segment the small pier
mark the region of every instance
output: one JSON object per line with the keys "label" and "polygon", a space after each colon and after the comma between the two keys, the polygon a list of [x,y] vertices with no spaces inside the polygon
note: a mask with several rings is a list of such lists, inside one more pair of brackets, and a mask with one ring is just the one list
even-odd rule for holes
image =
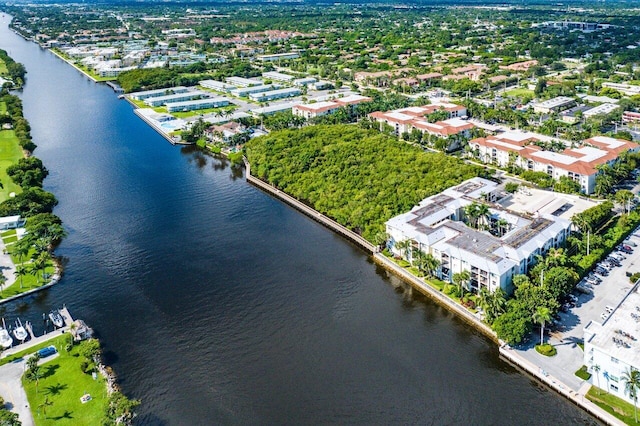
{"label": "small pier", "polygon": [[111,88],[112,88],[115,93],[118,94],[124,94],[125,92],[124,90],[118,83],[110,81],[107,81],[105,84]]}
{"label": "small pier", "polygon": [[64,307],[58,310],[64,319],[65,325],[64,327],[48,332],[47,332],[40,336],[35,335],[31,322],[28,321],[23,325],[29,334],[30,338],[23,343],[14,345],[0,354],[0,358],[4,358],[16,353],[37,345],[69,332],[71,326],[75,321],[66,307]]}

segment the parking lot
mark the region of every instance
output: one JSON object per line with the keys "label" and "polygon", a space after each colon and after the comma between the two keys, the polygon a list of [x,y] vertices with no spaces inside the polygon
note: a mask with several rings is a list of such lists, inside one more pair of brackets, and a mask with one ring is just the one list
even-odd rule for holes
{"label": "parking lot", "polygon": [[627,258],[620,260],[620,266],[611,268],[608,276],[601,276],[601,284],[584,284],[591,295],[574,290],[573,294],[577,297],[576,307],[571,307],[568,312],[560,312],[558,324],[550,328],[545,339],[557,349],[557,355],[553,357],[548,357],[538,354],[535,350],[534,346],[539,343],[539,333],[532,333],[532,340],[516,349],[520,355],[560,380],[576,392],[585,382],[574,374],[583,364],[583,352],[578,343],[582,341],[584,327],[591,321],[603,322],[603,314],[607,312],[607,307],[614,308],[621,302],[632,286],[627,272],[631,273],[640,272],[640,231],[635,231],[639,234],[631,236],[626,244],[631,245],[633,250],[632,254],[623,254]]}

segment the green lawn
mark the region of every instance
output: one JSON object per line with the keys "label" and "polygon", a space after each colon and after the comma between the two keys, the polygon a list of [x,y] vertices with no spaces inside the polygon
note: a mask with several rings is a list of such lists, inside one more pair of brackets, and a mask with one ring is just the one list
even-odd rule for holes
{"label": "green lawn", "polygon": [[0,102],[0,115],[4,115],[7,114],[6,102]]}
{"label": "green lawn", "polygon": [[615,417],[627,424],[631,425],[635,424],[634,411],[634,406],[631,404],[621,399],[594,386],[592,386],[586,395],[588,399]]}
{"label": "green lawn", "polygon": [[10,363],[27,355],[35,352],[45,347],[53,345],[59,350],[63,350],[62,349],[68,341],[69,333],[44,342],[4,358],[0,359],[0,366]]}
{"label": "green lawn", "polygon": [[6,172],[7,167],[16,163],[19,159],[24,157],[22,149],[20,146],[13,130],[0,130],[0,181],[4,187],[0,189],[0,203],[8,198],[10,193],[13,192],[17,193],[21,192],[21,188],[10,179]]}
{"label": "green lawn", "polygon": [[220,113],[226,110],[233,112],[236,108],[235,106],[228,106],[230,107],[218,108],[212,108],[197,110],[182,112],[174,112],[170,114],[178,118],[183,118],[213,113],[218,112]]}
{"label": "green lawn", "polygon": [[[39,287],[48,282],[48,280],[43,282],[42,275],[42,271],[37,271],[36,275],[28,274],[22,277],[22,283],[19,279],[7,281],[7,284],[12,284],[9,286],[4,286],[0,295],[0,299],[11,297]],[[18,240],[14,229],[1,234],[5,244],[13,240]],[[51,275],[55,273],[55,267],[53,261],[50,260],[45,268],[44,273]],[[19,265],[21,259],[14,255],[11,250],[12,244],[8,244],[7,248],[12,260],[15,265]],[[25,260],[24,265],[29,266],[29,260],[35,252],[33,246],[23,260]]]}
{"label": "green lawn", "polygon": [[[29,381],[23,376],[23,383],[35,421],[36,425],[98,425],[102,423],[107,403],[105,380],[100,374],[95,381],[90,374],[86,374],[81,371],[80,365],[84,358],[77,353],[77,345],[68,353],[61,347],[65,344],[59,340],[59,356],[41,366],[44,376],[39,382],[36,389],[36,382]],[[93,399],[83,404],[79,399],[85,394],[90,394]],[[42,407],[45,400],[49,402],[48,406]],[[63,338],[67,336],[59,336]]]}
{"label": "green lawn", "polygon": [[8,75],[8,70],[5,63],[1,58],[0,61],[0,76],[4,76]]}
{"label": "green lawn", "polygon": [[519,97],[534,96],[534,92],[530,90],[522,88],[517,88],[519,89],[513,89],[505,92],[505,95],[515,97]]}

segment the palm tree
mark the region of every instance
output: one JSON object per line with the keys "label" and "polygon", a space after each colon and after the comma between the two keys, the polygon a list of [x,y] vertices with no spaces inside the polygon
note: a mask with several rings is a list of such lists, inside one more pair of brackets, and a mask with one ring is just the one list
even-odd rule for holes
{"label": "palm tree", "polygon": [[479,221],[478,224],[478,228],[486,229],[488,226],[488,219],[490,215],[489,207],[486,204],[478,203],[477,208],[477,213]]}
{"label": "palm tree", "polygon": [[426,253],[421,250],[415,250],[412,254],[412,260],[411,258],[412,265],[416,267],[420,272],[425,273],[426,269]]}
{"label": "palm tree", "polygon": [[27,275],[28,271],[26,267],[25,266],[21,264],[16,266],[16,269],[14,273],[17,278],[19,278],[20,282],[20,287],[22,290],[23,284],[23,276]]}
{"label": "palm tree", "polygon": [[533,321],[541,326],[541,344],[544,344],[544,327],[546,323],[551,320],[551,314],[549,309],[545,307],[538,307],[533,315]]}
{"label": "palm tree", "polygon": [[42,408],[43,413],[46,417],[46,407],[53,405],[53,401],[52,403],[48,398],[48,396],[46,396],[44,400],[41,404],[38,405],[38,408]]}
{"label": "palm tree", "polygon": [[629,370],[624,372],[622,379],[625,383],[625,392],[633,399],[634,403],[634,412],[635,422],[638,423],[637,412],[637,407],[638,391],[640,391],[640,371],[635,369],[632,366]]}
{"label": "palm tree", "polygon": [[425,268],[427,273],[429,277],[431,277],[435,276],[436,271],[440,265],[440,261],[434,257],[431,253],[427,253],[426,255],[425,262]]}
{"label": "palm tree", "polygon": [[12,253],[16,255],[21,263],[22,263],[24,259],[28,254],[31,248],[31,241],[26,238],[22,238],[13,245],[11,249]]}
{"label": "palm tree", "polygon": [[496,222],[496,224],[498,232],[497,232],[500,237],[502,237],[507,231],[509,224],[507,220],[503,218],[499,218]]}
{"label": "palm tree", "polygon": [[[41,270],[41,275],[44,280],[44,271],[46,267],[48,261],[50,257],[48,253],[46,252],[42,252],[33,260],[32,267],[34,272],[34,276],[38,272],[36,271]],[[39,282],[39,279],[37,279],[37,282]]]}
{"label": "palm tree", "polygon": [[[597,387],[600,388],[599,381],[599,373],[601,369],[602,368],[598,365],[600,364],[594,364],[592,368],[596,376],[597,382]],[[598,392],[599,394],[599,391]]]}
{"label": "palm tree", "polygon": [[464,207],[464,212],[465,216],[467,216],[470,227],[477,228],[477,225],[479,216],[478,207],[477,209],[478,203],[474,202],[472,202],[472,203]]}
{"label": "palm tree", "polygon": [[633,200],[635,196],[633,192],[629,190],[622,189],[616,192],[615,196],[615,200],[623,206],[623,210],[627,213],[631,211],[630,204],[631,200]]}
{"label": "palm tree", "polygon": [[459,297],[463,297],[463,284],[468,282],[470,278],[470,272],[467,270],[465,270],[459,273],[454,273],[452,277],[452,281],[457,285],[458,289],[458,293]]}
{"label": "palm tree", "polygon": [[567,258],[566,254],[562,248],[550,248],[546,256],[545,261],[545,267],[548,269],[557,266],[563,266],[567,263]]}
{"label": "palm tree", "polygon": [[407,253],[406,253],[410,247],[411,243],[409,239],[401,241],[395,243],[395,246],[400,253],[400,257],[404,258]]}

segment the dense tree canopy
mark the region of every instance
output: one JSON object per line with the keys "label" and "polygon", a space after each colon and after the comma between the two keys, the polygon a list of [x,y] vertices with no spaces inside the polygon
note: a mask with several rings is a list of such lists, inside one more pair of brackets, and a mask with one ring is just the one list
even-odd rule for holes
{"label": "dense tree canopy", "polygon": [[384,222],[395,215],[409,210],[422,199],[471,177],[481,174],[483,169],[465,163],[458,159],[437,153],[429,153],[374,131],[368,131],[355,126],[337,125],[305,127],[299,130],[286,130],[274,132],[267,136],[254,139],[247,144],[246,151],[254,175],[307,202],[317,210],[335,219],[342,224],[358,232],[371,241],[376,234],[384,229]]}

